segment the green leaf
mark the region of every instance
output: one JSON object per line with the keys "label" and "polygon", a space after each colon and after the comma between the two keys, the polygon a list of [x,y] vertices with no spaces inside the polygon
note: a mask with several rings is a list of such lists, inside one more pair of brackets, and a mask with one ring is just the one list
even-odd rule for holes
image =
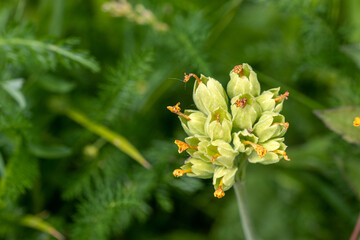
{"label": "green leaf", "polygon": [[14,101],[15,99],[21,108],[25,108],[26,106],[26,102],[24,97],[21,91],[20,90],[23,84],[23,79],[19,78],[20,79],[14,79],[6,81],[2,84],[3,89],[7,91],[9,95],[13,96]]}
{"label": "green leaf", "polygon": [[167,212],[171,212],[173,209],[173,203],[169,195],[168,191],[162,187],[158,187],[155,193],[155,197],[157,201],[157,202],[163,210]]}
{"label": "green leaf", "polygon": [[360,163],[356,161],[349,161],[347,162],[346,163],[346,170],[348,175],[347,175],[350,181],[353,185],[354,188],[359,195],[360,191],[360,174],[359,176],[360,168]]}
{"label": "green leaf", "polygon": [[97,123],[93,122],[81,113],[73,109],[68,108],[65,112],[67,116],[90,131],[102,137],[119,149],[132,158],[138,162],[146,168],[150,169],[151,165],[141,154],[138,149],[129,142],[126,138],[119,134],[114,132],[106,127]]}
{"label": "green leaf", "polygon": [[346,107],[339,107],[341,108],[323,110],[314,112],[325,124],[328,128],[335,132],[339,134],[347,141],[351,143],[360,144],[360,128],[353,126],[353,122],[356,117],[360,117],[360,107],[352,106],[348,106]]}
{"label": "green leaf", "polygon": [[172,186],[179,189],[180,190],[185,191],[183,192],[193,193],[199,190],[204,187],[203,182],[202,183],[199,179],[193,178],[183,178],[179,179],[174,179],[168,183]]}
{"label": "green leaf", "polygon": [[24,144],[19,143],[19,145],[15,151],[9,159],[6,165],[6,174],[4,178],[0,182],[0,204],[1,206],[4,202],[13,201],[27,190],[33,186],[33,183],[39,174],[38,163],[37,159],[30,155],[27,150],[23,145]]}
{"label": "green leaf", "polygon": [[20,220],[20,224],[24,225],[24,226],[39,230],[40,231],[45,232],[51,235],[56,238],[56,239],[61,240],[65,239],[63,235],[59,232],[52,226],[39,217],[31,215],[27,215]]}
{"label": "green leaf", "polygon": [[71,153],[70,147],[69,149],[68,147],[61,145],[56,145],[50,146],[37,144],[35,143],[31,143],[29,146],[30,153],[37,157],[41,158],[52,159],[61,158],[69,156]]}
{"label": "green leaf", "polygon": [[360,44],[356,44],[358,45],[346,45],[341,47],[341,50],[353,60],[360,69]]}
{"label": "green leaf", "polygon": [[71,91],[75,88],[76,85],[72,82],[67,81],[58,77],[53,76],[49,75],[44,75],[46,76],[42,76],[39,78],[39,82],[41,86],[41,87],[48,91],[56,93],[67,93]]}
{"label": "green leaf", "polygon": [[5,166],[2,155],[0,152],[0,178],[6,177],[5,176],[6,172],[5,170]]}
{"label": "green leaf", "polygon": [[[131,191],[129,191],[120,184],[115,186],[110,187],[107,183],[100,183],[96,190],[91,193],[85,195],[86,198],[78,206],[78,210],[74,217],[74,224],[71,233],[71,239],[83,240],[104,240],[111,239],[110,234],[112,229],[116,229],[118,233],[125,230],[131,223],[132,219],[136,218],[139,220],[146,218],[148,216],[149,212],[148,206],[141,197]],[[131,189],[139,189],[138,185],[129,182],[127,186]]]}
{"label": "green leaf", "polygon": [[89,57],[84,56],[84,54],[80,54],[69,50],[64,46],[61,46],[36,40],[31,39],[13,38],[6,39],[4,38],[0,38],[0,49],[7,46],[12,47],[25,47],[36,52],[41,53],[45,51],[57,54],[57,55],[70,60],[77,63],[82,66],[89,69],[94,72],[98,72],[100,70],[100,66],[96,61]]}

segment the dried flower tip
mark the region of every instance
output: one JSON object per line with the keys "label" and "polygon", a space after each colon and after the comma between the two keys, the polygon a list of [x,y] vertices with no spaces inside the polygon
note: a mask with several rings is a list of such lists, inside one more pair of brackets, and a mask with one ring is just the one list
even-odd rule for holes
{"label": "dried flower tip", "polygon": [[219,198],[219,199],[225,196],[225,192],[223,190],[223,179],[221,179],[219,186],[215,191],[214,193],[214,197]]}
{"label": "dried flower tip", "polygon": [[171,112],[176,114],[180,112],[181,108],[179,107],[180,103],[179,101],[176,105],[172,106],[168,106],[167,109],[171,111]]}
{"label": "dried flower tip", "polygon": [[262,146],[251,142],[249,141],[244,141],[243,143],[246,145],[251,145],[257,153],[260,158],[262,158],[267,154],[267,150]]}
{"label": "dried flower tip", "polygon": [[287,122],[283,123],[273,123],[272,126],[275,125],[280,125],[284,126],[285,130],[287,130],[289,126],[289,123]]}
{"label": "dried flower tip", "polygon": [[186,173],[192,172],[191,168],[183,170],[181,169],[175,169],[173,172],[174,177],[180,177],[184,175]]}
{"label": "dried flower tip", "polygon": [[267,150],[263,147],[259,145],[256,145],[258,146],[253,149],[257,152],[257,153],[260,158],[262,158],[267,154]]}
{"label": "dried flower tip", "polygon": [[356,127],[360,126],[360,117],[356,117],[354,121],[353,120],[353,125]]}
{"label": "dried flower tip", "polygon": [[221,156],[220,154],[216,154],[212,157],[211,162],[214,162],[217,158]]}
{"label": "dried flower tip", "polygon": [[244,76],[243,69],[242,65],[238,65],[234,67],[233,70],[234,73],[239,74],[240,77]]}
{"label": "dried flower tip", "polygon": [[286,91],[285,93],[275,98],[275,102],[278,102],[284,99],[286,99],[287,100],[289,95],[289,91]]}
{"label": "dried flower tip", "polygon": [[290,161],[290,159],[287,155],[285,151],[281,150],[276,150],[272,152],[274,153],[283,155],[284,159],[288,161]]}
{"label": "dried flower tip", "polygon": [[187,121],[191,120],[188,115],[185,114],[180,112],[181,110],[180,106],[179,108],[180,102],[179,102],[174,106],[168,106],[167,109],[171,111],[171,112],[183,117],[187,120],[189,120]]}
{"label": "dried flower tip", "polygon": [[237,107],[239,107],[244,108],[247,104],[247,98],[242,98],[235,101],[236,108]]}
{"label": "dried flower tip", "polygon": [[188,75],[185,73],[184,72],[185,78],[184,76],[184,81],[185,83],[189,81],[191,76],[193,76],[197,81],[199,85],[201,82],[200,78],[196,75],[192,73],[188,74]]}
{"label": "dried flower tip", "polygon": [[214,195],[214,197],[219,198],[219,199],[225,196],[225,192],[223,191],[222,187],[219,187],[219,188],[215,190]]}
{"label": "dried flower tip", "polygon": [[190,148],[191,149],[198,150],[197,146],[191,146],[186,143],[179,140],[175,140],[175,144],[177,145],[179,149],[178,150],[179,153],[181,153],[186,150]]}

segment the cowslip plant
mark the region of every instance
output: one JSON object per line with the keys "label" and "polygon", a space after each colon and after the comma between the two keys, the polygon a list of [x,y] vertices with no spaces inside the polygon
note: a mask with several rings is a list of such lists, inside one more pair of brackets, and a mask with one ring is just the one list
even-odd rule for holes
{"label": "cowslip plant", "polygon": [[185,76],[184,82],[188,82],[191,76],[196,79],[193,92],[193,97],[196,107],[200,110],[186,110],[182,114],[179,101],[175,106],[168,106],[169,110],[178,115],[183,128],[189,136],[184,141],[174,140],[179,148],[179,153],[186,151],[190,156],[181,168],[174,171],[174,176],[179,177],[186,174],[190,177],[207,178],[213,178],[213,184],[215,188],[214,196],[220,198],[225,196],[225,191],[233,186],[239,165],[238,159],[247,158],[249,162],[254,163],[270,164],[278,162],[282,158],[290,161],[285,151],[286,147],[283,136],[289,127],[289,123],[285,121],[285,117],[279,113],[282,109],[284,99],[288,98],[289,92],[280,95],[280,88],[276,88],[265,91],[260,94],[260,85],[256,74],[248,64],[242,64],[234,67],[231,73],[226,92],[219,81],[203,75],[199,77],[192,73]]}
{"label": "cowslip plant", "polygon": [[[175,140],[179,153],[186,151],[190,156],[179,169],[174,170],[173,175],[178,178],[184,175],[205,179],[212,178],[212,183],[214,187],[214,197],[221,198],[225,196],[225,192],[237,182],[242,186],[246,163],[252,163],[271,164],[279,162],[282,158],[288,161],[290,160],[285,151],[287,147],[284,143],[284,136],[289,126],[281,112],[284,100],[288,98],[290,92],[280,93],[280,88],[274,88],[261,92],[260,84],[255,73],[249,64],[244,63],[233,68],[230,73],[230,80],[227,85],[227,92],[217,80],[203,75],[199,77],[193,73],[185,74],[184,82],[188,82],[191,77],[196,79],[193,90],[193,100],[198,110],[186,110],[181,113],[180,102],[175,105],[167,107],[171,112],[177,114],[183,128],[188,136],[184,141]],[[247,239],[252,239],[246,218],[247,212],[244,202],[243,190],[235,188],[238,199],[240,213]]]}

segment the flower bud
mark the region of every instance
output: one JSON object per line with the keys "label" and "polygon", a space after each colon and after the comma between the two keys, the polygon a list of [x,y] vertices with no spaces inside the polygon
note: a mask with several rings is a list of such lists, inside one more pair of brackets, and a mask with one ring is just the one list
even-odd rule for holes
{"label": "flower bud", "polygon": [[283,143],[284,139],[285,138],[275,138],[277,139],[272,139],[267,141],[263,143],[261,143],[263,147],[265,147],[267,151],[267,154],[262,158],[261,158],[255,153],[250,154],[249,159],[248,157],[249,162],[254,163],[270,164],[278,162],[282,157],[286,158],[286,160],[290,160],[287,156],[285,150],[288,147]]}
{"label": "flower bud", "polygon": [[205,126],[205,134],[211,138],[211,140],[215,140],[220,139],[225,141],[226,142],[230,142],[231,140],[231,136],[232,124],[231,115],[225,109],[221,108],[217,108],[217,109],[209,114],[206,121]]}
{"label": "flower bud", "polygon": [[228,98],[224,89],[220,83],[216,80],[210,77],[206,77],[201,74],[200,83],[196,81],[194,86],[193,95],[194,102],[198,109],[207,115],[219,108],[227,109]]}
{"label": "flower bud", "polygon": [[191,172],[189,172],[188,171],[187,176],[192,177],[196,177],[205,179],[210,178],[212,177],[214,172],[215,166],[210,162],[206,162],[201,159],[194,158],[190,158],[190,159],[186,161],[185,165],[181,167],[182,170],[191,169]]}
{"label": "flower bud", "polygon": [[260,116],[261,112],[262,112],[261,109],[260,105],[256,102],[255,98],[250,95],[251,94],[243,94],[232,98],[231,101],[231,110],[233,118],[232,120],[233,122],[233,128],[236,130],[248,129],[252,129],[253,125]]}
{"label": "flower bud", "polygon": [[285,122],[285,117],[282,115],[278,113],[270,112],[264,112],[258,121],[254,126],[254,134],[259,138],[259,142],[264,142],[270,139],[270,138],[279,137],[284,135],[289,125],[289,124]]}
{"label": "flower bud", "polygon": [[238,95],[249,93],[253,95],[254,96],[258,96],[260,93],[260,85],[258,81],[256,73],[252,70],[251,66],[245,63],[241,66],[241,65],[235,67],[230,73],[230,78],[231,78],[227,86],[227,91],[230,98],[232,98]]}
{"label": "flower bud", "polygon": [[287,99],[289,92],[285,92],[283,95],[279,95],[280,87],[271,89],[268,90],[263,92],[260,96],[256,97],[257,102],[259,103],[261,107],[264,112],[266,111],[279,112],[282,110],[284,99]]}
{"label": "flower bud", "polygon": [[224,166],[219,166],[215,168],[213,178],[213,184],[215,188],[216,189],[220,187],[220,183],[222,183],[222,189],[225,191],[232,187],[235,182],[235,176],[238,169],[237,167],[230,168],[222,167]]}
{"label": "flower bud", "polygon": [[205,154],[207,158],[208,158],[216,165],[221,165],[226,167],[229,168],[233,167],[235,157],[238,155],[238,152],[234,150],[230,144],[222,140],[217,140],[209,142],[204,141],[198,144],[202,151],[205,150]]}
{"label": "flower bud", "polygon": [[199,111],[193,110],[185,110],[184,115],[188,116],[189,120],[182,116],[179,116],[180,121],[182,126],[185,131],[189,136],[196,135],[205,135],[204,127],[206,120],[206,115],[203,113]]}

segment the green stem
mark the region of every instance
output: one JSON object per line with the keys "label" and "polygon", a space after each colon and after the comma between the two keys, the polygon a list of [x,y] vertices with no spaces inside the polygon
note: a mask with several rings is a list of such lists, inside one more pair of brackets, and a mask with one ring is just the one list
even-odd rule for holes
{"label": "green stem", "polygon": [[246,240],[253,240],[255,239],[252,226],[248,209],[247,201],[246,196],[245,184],[243,181],[239,181],[234,184],[234,188],[237,200],[238,207],[242,225],[243,230],[245,237]]}
{"label": "green stem", "polygon": [[249,208],[247,202],[245,184],[244,177],[245,179],[246,161],[248,160],[242,160],[244,161],[240,162],[239,176],[233,187],[235,192],[239,212],[242,226],[245,237],[246,240],[252,240],[256,239],[254,234],[251,220],[249,212]]}

